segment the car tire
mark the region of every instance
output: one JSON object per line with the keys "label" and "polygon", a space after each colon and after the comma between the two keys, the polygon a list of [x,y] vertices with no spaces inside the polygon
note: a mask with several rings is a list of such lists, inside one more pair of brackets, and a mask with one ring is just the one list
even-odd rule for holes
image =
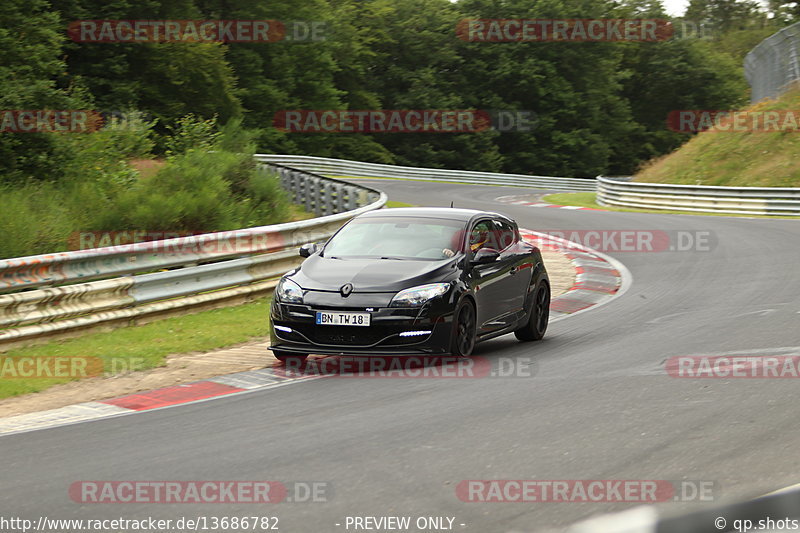
{"label": "car tire", "polygon": [[284,352],[276,351],[273,350],[273,354],[277,359],[283,363],[288,366],[298,366],[302,365],[305,361],[309,355],[301,355]]}
{"label": "car tire", "polygon": [[458,307],[454,315],[453,330],[451,336],[451,355],[466,357],[471,355],[474,348],[476,339],[476,311],[474,305],[468,300],[464,300]]}
{"label": "car tire", "polygon": [[514,332],[517,339],[524,342],[540,340],[544,337],[549,321],[550,291],[549,285],[543,281],[534,294],[528,318],[524,326]]}

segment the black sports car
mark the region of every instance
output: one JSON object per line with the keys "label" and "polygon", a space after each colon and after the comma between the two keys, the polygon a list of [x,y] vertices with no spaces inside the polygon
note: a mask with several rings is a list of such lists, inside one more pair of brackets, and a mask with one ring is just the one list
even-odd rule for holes
{"label": "black sports car", "polygon": [[282,361],[301,362],[309,353],[344,355],[470,355],[476,342],[512,332],[522,341],[540,340],[548,326],[550,293],[549,280],[539,249],[521,240],[516,222],[500,214],[456,208],[398,208],[368,212],[350,220],[323,245],[310,243],[300,248],[300,255],[307,258],[300,267],[284,275],[276,288],[271,309],[272,352]]}

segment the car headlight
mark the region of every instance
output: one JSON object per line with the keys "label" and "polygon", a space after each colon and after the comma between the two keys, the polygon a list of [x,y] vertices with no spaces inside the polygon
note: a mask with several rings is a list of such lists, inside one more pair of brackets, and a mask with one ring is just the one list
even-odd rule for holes
{"label": "car headlight", "polygon": [[434,283],[406,289],[397,293],[393,298],[390,304],[393,307],[417,307],[422,305],[432,299],[436,297],[444,295],[450,288],[450,283]]}
{"label": "car headlight", "polygon": [[303,304],[303,292],[300,286],[296,283],[286,278],[282,278],[279,283],[275,291],[276,294],[279,301],[287,303],[294,303]]}

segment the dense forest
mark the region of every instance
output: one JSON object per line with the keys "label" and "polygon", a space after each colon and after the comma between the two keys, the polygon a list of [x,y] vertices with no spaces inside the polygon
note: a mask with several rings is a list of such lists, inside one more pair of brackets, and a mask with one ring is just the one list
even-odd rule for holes
{"label": "dense forest", "polygon": [[[726,109],[746,103],[747,89],[740,64],[745,53],[761,39],[793,20],[795,4],[772,4],[769,15],[750,0],[692,0],[683,19],[674,19],[674,37],[660,42],[470,42],[457,38],[456,28],[461,19],[546,18],[668,18],[658,0],[459,0],[272,0],[5,0],[0,19],[0,40],[4,53],[0,60],[0,109],[95,109],[106,114],[137,110],[155,122],[155,133],[163,133],[188,113],[222,123],[241,116],[245,127],[260,130],[255,142],[259,151],[316,155],[422,166],[569,176],[630,173],[644,160],[670,151],[686,140],[686,135],[666,130],[667,112],[677,109]],[[296,109],[456,109],[527,110],[537,118],[529,131],[444,134],[410,133],[292,133],[272,127],[276,112]],[[321,38],[298,42],[287,39],[268,43],[100,43],[71,41],[66,32],[71,22],[86,19],[269,20],[314,22],[324,28]],[[50,135],[0,135],[1,179],[57,177],[61,159],[45,155],[58,149]]]}
{"label": "dense forest", "polygon": [[[684,17],[671,19],[657,0],[121,0],[4,0],[0,18],[0,109],[4,113],[0,141],[0,257],[60,250],[76,231],[143,229],[178,231],[208,231],[271,223],[287,219],[286,200],[275,181],[254,171],[252,152],[301,154],[430,167],[578,177],[631,174],[645,161],[674,150],[690,136],[667,129],[666,118],[673,109],[735,109],[749,100],[741,64],[745,54],[762,39],[800,17],[797,4],[775,0],[766,8],[752,0],[691,0]],[[455,133],[294,132],[282,127],[278,116],[317,110],[473,110],[491,117],[504,112],[527,117],[527,128],[487,128]],[[669,19],[670,37],[647,41],[582,42],[568,41],[485,42],[464,38],[465,19]],[[260,41],[109,42],[81,38],[78,21],[280,21],[284,35]],[[7,125],[22,110],[88,110],[103,120],[95,133],[18,133]]]}

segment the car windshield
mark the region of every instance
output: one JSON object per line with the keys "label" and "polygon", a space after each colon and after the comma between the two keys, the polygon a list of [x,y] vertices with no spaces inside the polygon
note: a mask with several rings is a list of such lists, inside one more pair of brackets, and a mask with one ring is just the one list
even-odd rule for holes
{"label": "car windshield", "polygon": [[324,250],[323,256],[335,258],[373,258],[423,260],[442,260],[451,257],[463,249],[466,223],[444,219],[428,218],[388,217],[364,217],[350,222],[329,241]]}

